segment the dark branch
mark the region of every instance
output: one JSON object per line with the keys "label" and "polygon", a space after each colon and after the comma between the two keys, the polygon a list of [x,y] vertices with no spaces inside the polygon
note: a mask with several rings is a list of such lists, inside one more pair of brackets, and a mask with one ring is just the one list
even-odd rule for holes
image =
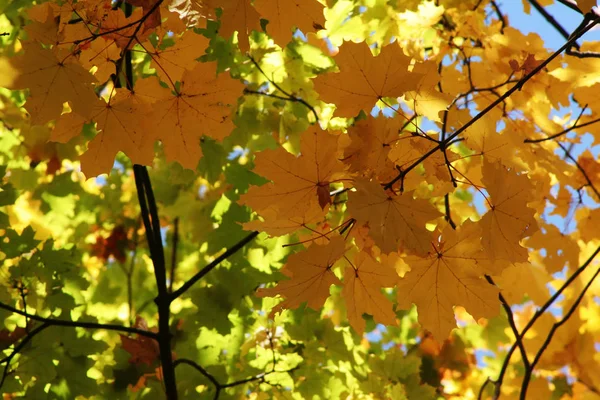
{"label": "dark branch", "polygon": [[600,268],[598,268],[581,292],[577,297],[566,314],[558,322],[554,323],[544,342],[538,351],[534,359],[529,367],[526,367],[524,378],[521,389],[520,396],[520,400],[525,400],[530,380],[535,367],[543,354],[548,347],[555,333],[563,324],[567,322],[574,313],[583,299],[585,294],[600,272]]}
{"label": "dark branch", "polygon": [[464,125],[446,138],[446,140],[434,147],[409,166],[401,171],[398,175],[384,186],[385,189],[389,189],[397,182],[403,179],[406,174],[416,167],[429,157],[463,132],[514,93],[522,88],[524,84],[543,69],[559,55],[568,48],[570,48],[574,42],[584,34],[590,30],[600,21],[600,17],[596,16],[590,24],[581,29],[577,30],[565,44],[539,65],[501,96],[476,115]]}
{"label": "dark branch", "polygon": [[[546,10],[543,6],[541,6],[537,0],[529,0],[530,4],[541,14],[543,18],[559,32],[564,39],[568,40],[570,36],[569,32],[550,14]],[[576,49],[580,48],[578,43],[576,41],[573,45]]]}
{"label": "dark branch", "polygon": [[0,309],[3,309],[7,311],[21,315],[27,318],[54,326],[77,327],[82,328],[93,329],[110,330],[135,334],[155,339],[158,337],[156,333],[135,328],[122,326],[120,325],[95,323],[91,322],[75,321],[61,320],[42,317],[38,315],[32,314],[19,310],[4,303],[0,303]]}
{"label": "dark branch", "polygon": [[561,296],[564,291],[591,263],[600,252],[600,246],[594,252],[561,286],[546,302],[545,304],[540,307],[529,321],[521,332],[516,342],[511,347],[508,352],[501,368],[499,376],[496,381],[496,385],[501,385],[505,374],[508,368],[508,365],[513,354],[518,345],[517,341],[522,339],[529,330],[535,323],[554,302]]}
{"label": "dark branch", "polygon": [[44,323],[37,327],[28,333],[14,348],[10,355],[1,360],[0,359],[0,364],[6,363],[3,372],[2,377],[0,381],[0,389],[1,389],[9,372],[9,368],[13,358],[23,349],[25,345],[31,341],[36,335],[45,329],[51,326],[49,323]]}
{"label": "dark branch", "polygon": [[[303,99],[293,95],[285,90],[278,84],[268,77],[254,58],[250,56],[248,56],[251,61],[261,74],[278,90],[287,97],[270,96],[268,97],[273,97],[288,101],[297,102],[302,104],[310,110],[313,114],[315,118],[315,123],[319,121],[318,115],[314,107],[307,102]],[[245,91],[245,93],[254,94],[267,95],[266,93],[253,91]]]}
{"label": "dark branch", "polygon": [[524,142],[527,143],[538,143],[557,138],[566,134],[576,129],[582,128],[596,123],[600,122],[600,118],[599,118],[583,123],[579,125],[575,124],[572,126],[560,132],[556,133],[544,138],[538,139],[525,139]]}
{"label": "dark branch", "polygon": [[191,278],[187,281],[178,289],[170,294],[171,301],[179,297],[184,293],[199,280],[226,259],[230,256],[234,254],[255,238],[260,232],[254,231],[223,253],[197,273]]}

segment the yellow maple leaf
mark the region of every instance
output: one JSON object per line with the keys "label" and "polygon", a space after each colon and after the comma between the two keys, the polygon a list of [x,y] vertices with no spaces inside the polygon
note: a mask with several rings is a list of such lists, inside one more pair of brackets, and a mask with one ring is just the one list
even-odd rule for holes
{"label": "yellow maple leaf", "polygon": [[339,73],[320,75],[314,79],[315,88],[323,101],[336,104],[336,114],[345,117],[355,117],[362,109],[368,114],[379,99],[386,97],[401,97],[405,92],[417,89],[425,76],[425,72],[409,72],[408,68],[412,59],[405,55],[397,44],[392,44],[384,47],[378,56],[374,57],[367,43],[360,43],[346,42],[334,58],[339,68]]}
{"label": "yellow maple leaf", "polygon": [[394,286],[399,279],[395,269],[386,264],[377,262],[373,257],[363,251],[356,254],[351,265],[348,265],[344,271],[344,279],[342,293],[346,303],[347,315],[350,324],[361,337],[366,325],[363,315],[364,313],[372,315],[377,322],[388,326],[397,325],[396,316],[391,303],[381,292],[381,288]]}
{"label": "yellow maple leaf", "polygon": [[239,47],[242,52],[247,52],[249,49],[249,34],[254,30],[260,31],[260,16],[249,0],[223,0],[220,5],[223,10],[220,21],[221,23],[219,34],[226,38],[230,38],[234,32],[238,32],[237,38]]}
{"label": "yellow maple leaf", "polygon": [[479,241],[468,240],[471,236],[471,232],[466,232],[467,238],[459,231],[454,231],[448,226],[432,245],[433,252],[425,257],[413,256],[406,257],[404,260],[411,268],[397,284],[398,292],[398,307],[408,310],[413,302],[417,306],[418,318],[422,327],[430,331],[439,342],[445,340],[456,325],[453,307],[459,305],[465,308],[474,318],[489,317],[495,316],[499,312],[500,304],[498,297],[498,289],[483,278],[483,272],[478,268],[477,260],[468,256],[478,250]]}
{"label": "yellow maple leaf", "polygon": [[280,311],[299,307],[302,303],[306,302],[308,307],[318,310],[323,306],[329,294],[329,289],[332,284],[342,284],[331,270],[332,265],[345,254],[345,242],[341,236],[335,236],[325,245],[312,244],[308,249],[289,256],[287,265],[280,271],[291,279],[282,281],[272,288],[262,288],[257,291],[258,297],[274,297],[280,295],[286,299],[271,310],[271,316]]}
{"label": "yellow maple leaf", "polygon": [[96,81],[94,77],[80,65],[70,52],[62,49],[51,50],[43,48],[35,43],[24,43],[24,54],[12,59],[10,64],[21,73],[6,86],[11,89],[29,89],[30,93],[25,106],[31,117],[32,124],[42,124],[60,116],[63,109],[63,103],[68,101],[73,111],[85,117],[89,117],[98,98],[95,93],[92,86]]}
{"label": "yellow maple leaf", "polygon": [[[164,81],[173,83],[180,80],[184,72],[193,70],[197,63],[196,59],[203,55],[210,41],[205,37],[196,33],[192,30],[188,30],[180,37],[175,38],[175,45],[163,49],[159,44],[147,53],[151,56],[151,66],[155,68],[160,79]],[[148,49],[149,44],[144,46]]]}
{"label": "yellow maple leaf", "polygon": [[377,177],[383,174],[395,174],[396,172],[388,159],[388,154],[393,145],[399,140],[399,130],[401,126],[401,122],[399,118],[386,118],[382,117],[376,118],[370,116],[365,120],[359,121],[354,125],[348,129],[348,134],[351,140],[350,145],[344,149],[344,161],[350,164],[351,171],[358,172],[369,176],[372,171]]}
{"label": "yellow maple leaf", "polygon": [[121,57],[120,50],[114,41],[102,40],[95,40],[91,42],[90,46],[84,49],[79,56],[79,59],[83,67],[87,68],[89,70],[95,66],[94,75],[99,82],[106,82],[116,71],[115,61]]}
{"label": "yellow maple leaf", "polygon": [[87,151],[80,157],[82,172],[89,178],[104,173],[109,173],[114,163],[114,158],[119,151],[123,152],[135,163],[147,165],[152,163],[154,152],[141,153],[143,134],[143,123],[145,116],[149,111],[149,104],[136,93],[125,89],[116,89],[114,96],[106,102],[98,101],[91,118],[96,122],[99,133],[89,142]]}
{"label": "yellow maple leaf", "polygon": [[425,226],[427,222],[434,220],[441,215],[428,201],[413,198],[413,192],[406,192],[401,195],[397,195],[391,192],[386,192],[378,182],[361,179],[355,182],[356,191],[349,193],[348,209],[351,215],[361,224],[369,224],[369,234],[383,253],[395,252],[401,249],[410,253],[425,254],[430,251],[433,238],[432,232],[428,231]]}
{"label": "yellow maple leaf", "polygon": [[316,0],[255,0],[254,6],[261,16],[269,21],[266,29],[268,34],[282,47],[289,42],[292,37],[292,28],[296,27],[306,34],[316,29],[321,29],[325,23],[323,12],[323,5]]}
{"label": "yellow maple leaf", "polygon": [[482,181],[490,195],[488,201],[490,209],[483,217],[480,222],[482,229],[482,242],[484,249],[488,253],[491,260],[506,260],[512,262],[522,262],[528,260],[528,250],[519,244],[520,240],[533,234],[537,229],[537,223],[534,216],[536,211],[526,205],[533,197],[533,187],[526,175],[518,174],[513,170],[509,170],[500,163],[490,163],[484,160]]}
{"label": "yellow maple leaf", "polygon": [[263,221],[257,219],[243,224],[244,230],[253,231],[257,230],[266,233],[271,236],[281,236],[290,233],[296,232],[305,227],[316,222],[324,221],[328,210],[317,207],[311,207],[305,214],[296,216],[289,216],[280,214],[277,209],[273,208],[264,209],[260,211],[260,215]]}

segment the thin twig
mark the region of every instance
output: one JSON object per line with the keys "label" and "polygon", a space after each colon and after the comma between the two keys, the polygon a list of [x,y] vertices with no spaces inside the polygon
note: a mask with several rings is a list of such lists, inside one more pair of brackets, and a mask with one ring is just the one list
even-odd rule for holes
{"label": "thin twig", "polygon": [[[264,71],[253,57],[248,55],[248,57],[250,60],[258,70],[273,86],[287,97],[282,99],[294,102],[298,102],[302,104],[308,108],[313,114],[315,118],[315,123],[319,121],[318,115],[315,108],[303,99],[293,95],[285,90],[278,84],[268,77]],[[245,93],[266,95],[266,93],[259,92],[245,91]]]}
{"label": "thin twig", "polygon": [[[570,36],[569,32],[550,14],[546,10],[537,0],[529,0],[530,4],[541,14],[543,18],[559,32],[564,39],[568,40]],[[580,47],[576,41],[573,45],[578,51]]]}
{"label": "thin twig", "polygon": [[506,19],[502,13],[498,5],[495,0],[491,0],[491,5],[495,12],[498,18],[501,22],[501,27],[500,32],[503,33],[507,25]]}
{"label": "thin twig", "polygon": [[168,289],[169,292],[172,292],[173,282],[175,278],[175,273],[177,262],[177,251],[179,239],[179,219],[180,218],[176,217],[173,222],[173,236],[171,258],[171,264]]}
{"label": "thin twig", "polygon": [[571,154],[569,149],[565,148],[564,144],[557,142],[560,148],[565,152],[565,156],[575,163],[574,164],[577,168],[582,174],[588,185],[592,190],[596,196],[597,200],[600,199],[600,192],[595,186],[591,179],[583,167],[579,163]]}
{"label": "thin twig", "polygon": [[62,320],[43,317],[20,310],[1,302],[0,303],[0,308],[23,316],[27,318],[54,326],[77,327],[81,328],[105,330],[110,330],[136,334],[155,339],[158,337],[156,333],[131,327],[127,327],[120,325],[95,323],[91,322],[75,321]]}
{"label": "thin twig", "polygon": [[2,377],[0,381],[0,390],[4,383],[9,371],[10,364],[12,360],[24,347],[28,343],[39,333],[45,329],[51,326],[49,323],[43,323],[43,324],[35,328],[24,337],[14,348],[10,355],[1,360],[0,359],[0,364],[6,363],[3,372]]}
{"label": "thin twig", "polygon": [[[499,299],[503,308],[506,312],[509,325],[515,337],[516,343],[519,349],[525,368],[530,368],[531,365],[527,355],[527,353],[523,343],[522,336],[519,332],[514,319],[514,315],[510,306],[500,291],[499,294]],[[500,397],[501,383],[490,380],[490,381],[494,383],[495,389],[494,398],[496,399]],[[497,286],[493,280],[489,275],[485,275],[486,280],[492,285]]]}
{"label": "thin twig", "polygon": [[254,231],[241,240],[223,253],[197,273],[174,292],[169,294],[171,301],[179,297],[184,293],[199,280],[226,259],[237,252],[256,237],[259,233],[258,231]]}
{"label": "thin twig", "polygon": [[599,118],[577,125],[576,123],[572,126],[560,132],[556,133],[544,138],[537,139],[533,139],[529,138],[524,140],[524,143],[538,143],[557,138],[566,134],[576,129],[582,128],[596,123],[600,122],[600,118]]}
{"label": "thin twig", "polygon": [[174,365],[175,367],[181,364],[185,364],[190,366],[195,369],[208,379],[212,383],[215,388],[216,392],[213,399],[218,399],[222,389],[233,387],[256,381],[268,383],[265,378],[269,375],[275,373],[290,373],[298,369],[298,366],[285,370],[280,371],[273,368],[271,371],[265,372],[252,377],[247,378],[224,384],[219,383],[217,379],[204,368],[193,360],[182,358],[175,360]]}

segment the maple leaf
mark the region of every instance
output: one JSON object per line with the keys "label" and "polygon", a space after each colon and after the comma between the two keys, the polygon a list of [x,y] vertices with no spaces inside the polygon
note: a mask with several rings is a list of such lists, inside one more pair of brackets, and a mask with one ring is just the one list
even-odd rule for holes
{"label": "maple leaf", "polygon": [[51,7],[49,5],[48,7],[44,7],[45,15],[40,21],[34,21],[25,26],[25,31],[27,32],[28,40],[34,42],[36,41],[40,43],[56,45],[61,40],[61,36],[59,32],[59,25],[58,20],[54,18],[54,13]]}
{"label": "maple leaf", "polygon": [[403,259],[411,268],[397,284],[398,307],[408,310],[413,302],[417,307],[419,321],[423,328],[429,330],[438,341],[442,341],[448,337],[452,329],[456,327],[453,306],[462,305],[474,318],[493,317],[499,312],[500,304],[498,297],[499,290],[490,284],[482,277],[483,273],[477,266],[477,260],[464,256],[474,252],[472,240],[464,240],[461,230],[457,232],[448,226],[432,245],[434,251],[425,257],[409,256]]}
{"label": "maple leaf", "polygon": [[302,303],[306,302],[308,307],[318,310],[322,307],[329,295],[329,289],[332,284],[340,285],[340,281],[331,270],[333,265],[345,252],[345,242],[341,236],[335,236],[325,245],[312,244],[308,249],[291,255],[281,272],[291,279],[282,281],[272,288],[262,288],[257,291],[258,297],[269,297],[282,296],[285,300],[275,306],[270,313],[271,317],[284,309],[298,308]]}
{"label": "maple leaf", "polygon": [[152,104],[152,112],[145,120],[141,153],[146,154],[153,153],[154,141],[161,140],[168,161],[176,161],[186,168],[195,170],[202,155],[200,144],[201,136],[206,135],[221,141],[233,128],[230,116],[233,106],[237,104],[237,99],[242,92],[244,86],[237,80],[231,79],[227,73],[216,75],[216,63],[198,63],[193,70],[184,72],[179,89],[173,93],[161,86],[155,77],[149,77],[136,83],[136,93],[146,97]]}
{"label": "maple leaf", "polygon": [[89,70],[95,66],[96,68],[94,75],[99,82],[104,82],[108,80],[112,74],[116,73],[116,66],[115,62],[120,58],[120,50],[114,41],[103,40],[95,40],[91,42],[90,46],[82,51],[79,56],[79,59],[83,67],[87,68]]}
{"label": "maple leaf", "polygon": [[[156,340],[146,336],[137,335],[137,337],[133,338],[120,334],[121,341],[123,349],[131,355],[129,362],[135,364],[142,364],[151,365],[158,360],[160,353],[158,343]],[[136,328],[149,331],[147,323],[144,318],[137,316],[134,326]]]}
{"label": "maple leaf", "polygon": [[351,143],[344,151],[344,161],[350,164],[352,172],[359,172],[367,176],[371,170],[377,176],[391,172],[395,172],[388,159],[388,154],[393,145],[399,140],[400,119],[394,118],[375,118],[370,116],[365,120],[359,121],[354,125],[348,129],[348,134],[351,139]]}
{"label": "maple leaf", "polygon": [[361,224],[369,224],[369,234],[383,253],[397,252],[400,248],[408,252],[420,254],[425,254],[430,251],[433,234],[425,228],[426,223],[435,219],[441,215],[428,201],[413,198],[413,192],[406,192],[401,195],[397,195],[391,192],[386,192],[377,181],[369,181],[360,178],[354,184],[356,191],[349,193],[348,209],[351,215]]}
{"label": "maple leaf", "polygon": [[292,27],[300,29],[305,35],[314,29],[321,29],[325,23],[323,12],[323,5],[315,0],[255,0],[254,6],[261,16],[268,20],[267,32],[278,44],[282,46],[288,43],[292,37]]}
{"label": "maple leaf", "polygon": [[62,113],[63,103],[68,101],[73,111],[85,117],[89,117],[98,98],[95,93],[92,86],[96,81],[94,77],[77,62],[70,52],[62,49],[52,50],[43,48],[36,44],[23,43],[24,54],[11,60],[12,66],[21,72],[7,87],[11,89],[29,89],[30,94],[26,102],[25,107],[31,116],[31,124],[42,124],[58,117]]}
{"label": "maple leaf", "polygon": [[541,64],[544,60],[536,60],[534,54],[527,54],[526,58],[520,66],[519,66],[518,62],[514,59],[509,60],[509,65],[514,72],[522,71],[521,79],[522,78],[530,73]]}
{"label": "maple leaf", "polygon": [[534,216],[536,211],[526,205],[533,197],[533,187],[526,175],[520,175],[498,163],[490,163],[484,160],[483,171],[483,182],[490,196],[488,200],[490,209],[483,217],[480,222],[482,229],[482,242],[484,249],[489,255],[491,260],[507,260],[513,262],[520,262],[527,261],[528,255],[527,249],[521,246],[518,242],[525,237],[532,235],[537,229],[537,224]]}
{"label": "maple leaf", "polygon": [[425,76],[425,72],[409,72],[409,66],[412,59],[404,54],[398,45],[392,44],[383,48],[378,56],[374,57],[367,43],[358,43],[346,42],[341,47],[339,53],[334,57],[340,72],[333,74],[319,75],[314,81],[315,90],[319,93],[323,101],[336,104],[336,114],[345,117],[354,117],[362,110],[369,113],[377,101],[385,97],[401,97],[406,91],[416,90]]}
{"label": "maple leaf", "polygon": [[243,224],[244,230],[251,231],[259,231],[264,232],[271,236],[280,236],[297,231],[304,227],[316,222],[323,221],[327,213],[327,209],[322,209],[319,207],[311,207],[307,212],[302,215],[296,216],[292,216],[280,215],[277,209],[273,208],[264,209],[259,212],[263,220],[254,220]]}
{"label": "maple leaf", "polygon": [[238,32],[237,38],[239,47],[242,52],[246,52],[250,49],[248,36],[254,30],[260,31],[260,17],[258,13],[251,4],[250,0],[223,0],[220,4],[223,10],[220,21],[221,23],[219,33],[226,38],[230,38],[234,32]]}
{"label": "maple leaf", "polygon": [[13,331],[9,331],[9,330],[5,328],[0,330],[0,350],[3,350],[9,347],[28,335],[28,332],[32,329],[33,325],[29,324],[30,326],[27,328],[17,326]]}
{"label": "maple leaf", "polygon": [[[144,154],[140,152],[143,130],[144,116],[147,112],[148,103],[139,95],[126,89],[116,89],[107,101],[97,100],[91,117],[97,124],[97,130],[101,131],[88,144],[88,149],[81,157],[82,171],[88,178],[110,172],[117,152],[122,151],[128,155],[133,161],[142,164],[148,164],[152,162],[153,152]],[[65,131],[54,131],[51,140],[65,142],[80,134],[81,127],[69,127],[69,123],[75,123],[80,119],[75,118],[63,124]]]}
{"label": "maple leaf", "polygon": [[181,79],[184,72],[193,70],[197,63],[195,62],[205,51],[210,41],[205,37],[190,30],[185,32],[182,36],[177,38],[174,45],[163,49],[161,48],[160,43],[155,47],[153,51],[147,51],[151,58],[151,64],[156,70],[159,77],[164,81],[169,81],[172,83]]}
{"label": "maple leaf", "polygon": [[344,278],[342,294],[346,302],[347,316],[350,324],[357,333],[362,337],[366,324],[362,316],[364,313],[372,315],[376,321],[385,325],[397,325],[396,316],[391,303],[381,292],[381,288],[394,286],[398,280],[396,270],[385,264],[379,263],[368,254],[364,252],[360,252],[355,256],[352,264],[347,266],[344,272]]}
{"label": "maple leaf", "polygon": [[252,187],[240,200],[242,204],[246,204],[259,213],[263,210],[275,208],[281,218],[287,219],[312,213],[316,216],[320,213],[312,211],[316,208],[324,209],[330,202],[329,189],[330,183],[347,178],[344,165],[337,158],[339,136],[330,134],[317,127],[312,127],[301,136],[300,155],[296,157],[281,147],[275,150],[266,150],[256,155],[254,172],[272,181],[260,187]]}

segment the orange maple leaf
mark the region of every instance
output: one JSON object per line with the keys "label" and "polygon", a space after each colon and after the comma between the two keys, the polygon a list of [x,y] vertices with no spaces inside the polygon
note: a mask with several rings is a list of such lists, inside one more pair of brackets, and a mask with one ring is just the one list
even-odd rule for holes
{"label": "orange maple leaf", "polygon": [[118,46],[123,49],[131,47],[139,42],[143,42],[153,30],[146,29],[139,29],[139,23],[135,23],[145,16],[141,8],[138,8],[127,18],[122,9],[111,10],[102,16],[98,23],[101,32],[106,38],[113,39]]}
{"label": "orange maple leaf", "polygon": [[[116,155],[119,151],[123,151],[133,162],[147,165],[151,163],[153,158],[153,152],[140,153],[142,139],[144,118],[148,111],[148,104],[141,96],[126,89],[116,89],[107,101],[97,100],[91,118],[97,125],[98,134],[89,142],[87,151],[82,154],[81,159],[82,171],[87,178],[110,172]],[[81,120],[75,116],[69,121],[59,121],[60,127],[64,127],[64,131],[54,130],[51,137],[53,141],[66,142],[79,134],[83,125],[69,127],[70,122],[74,124]]]}
{"label": "orange maple leaf", "polygon": [[500,304],[498,297],[499,290],[494,286],[489,284],[483,277],[483,272],[477,267],[477,260],[469,256],[479,250],[479,242],[473,241],[470,229],[455,231],[448,226],[432,245],[434,251],[425,257],[409,256],[403,259],[411,268],[397,284],[398,292],[398,307],[408,310],[413,302],[417,307],[418,317],[421,326],[430,331],[438,341],[445,340],[456,325],[454,315],[453,306],[461,305],[475,318],[495,316],[499,312]]}
{"label": "orange maple leaf", "polygon": [[3,350],[11,346],[17,342],[21,339],[27,336],[29,332],[32,328],[33,324],[27,324],[30,325],[26,328],[17,326],[13,331],[9,331],[8,329],[4,328],[0,330],[0,350]]}
{"label": "orange maple leaf", "polygon": [[286,299],[274,307],[270,314],[271,316],[280,311],[299,307],[302,303],[306,302],[308,307],[318,310],[322,307],[329,296],[329,289],[332,284],[341,284],[340,280],[334,274],[331,269],[333,265],[345,252],[345,242],[341,236],[335,236],[325,245],[312,244],[308,249],[289,256],[287,265],[280,271],[291,279],[282,281],[272,288],[262,288],[257,291],[258,297],[274,297],[280,295]]}
{"label": "orange maple leaf", "polygon": [[246,204],[258,212],[268,209],[276,209],[279,217],[283,219],[287,219],[304,215],[311,213],[318,217],[318,212],[311,211],[317,208],[323,209],[330,203],[329,188],[330,183],[347,177],[344,164],[337,159],[339,136],[331,134],[316,127],[312,127],[301,136],[300,156],[296,157],[281,147],[275,150],[266,150],[256,155],[254,172],[272,181],[260,187],[252,187],[245,195],[241,196],[241,203]]}
{"label": "orange maple leaf", "polygon": [[543,62],[543,60],[536,60],[534,54],[527,54],[526,58],[520,66],[519,65],[517,60],[513,59],[509,60],[509,65],[514,72],[522,71],[522,77],[529,74]]}
{"label": "orange maple leaf", "polygon": [[269,22],[266,28],[267,32],[274,40],[279,45],[283,46],[289,42],[292,37],[293,27],[300,29],[305,34],[316,29],[322,29],[325,22],[323,11],[323,5],[315,0],[255,0],[254,6],[261,16],[268,20]]}
{"label": "orange maple leaf", "polygon": [[110,41],[102,39],[103,40],[95,40],[91,41],[90,45],[81,52],[79,56],[79,60],[83,66],[89,70],[94,66],[96,67],[94,75],[99,82],[106,82],[116,71],[116,66],[115,61],[121,57],[120,50],[114,41],[110,40]]}
{"label": "orange maple leaf", "polygon": [[342,294],[346,302],[347,316],[350,324],[357,333],[362,336],[366,325],[363,315],[365,313],[372,315],[377,322],[387,325],[397,325],[396,316],[391,303],[381,292],[381,288],[388,287],[394,287],[399,278],[395,270],[388,265],[378,262],[370,255],[362,251],[355,256],[352,264],[347,266],[344,272],[344,278]]}
{"label": "orange maple leaf", "polygon": [[339,53],[334,57],[339,69],[339,73],[320,75],[314,79],[314,86],[323,101],[335,104],[337,114],[344,117],[354,117],[362,110],[369,113],[377,101],[385,97],[399,97],[408,91],[415,90],[421,86],[421,80],[426,76],[425,69],[421,72],[409,72],[408,68],[411,62],[411,58],[405,55],[397,44],[391,44],[383,48],[378,56],[374,57],[369,46],[365,43],[346,42],[341,47]]}
{"label": "orange maple leaf", "polygon": [[195,169],[202,155],[200,140],[204,134],[220,141],[229,134],[233,128],[230,116],[233,108],[237,103],[237,99],[242,93],[244,85],[237,80],[230,78],[229,73],[216,74],[217,68],[216,63],[198,63],[192,71],[185,71],[178,91],[173,92],[161,86],[157,78],[151,77],[136,82],[135,91],[153,102],[151,114],[145,119],[141,153],[144,154],[153,153],[154,143],[157,139],[162,142],[167,160],[179,162],[184,168]]}
{"label": "orange maple leaf", "polygon": [[221,24],[219,32],[223,37],[229,38],[237,31],[238,44],[241,51],[245,52],[249,50],[249,34],[254,30],[260,31],[260,17],[258,13],[251,4],[250,0],[223,0],[220,5],[223,10],[220,20]]}
{"label": "orange maple leaf", "polygon": [[63,103],[68,101],[73,111],[85,117],[89,117],[98,98],[93,89],[93,84],[97,82],[94,77],[80,65],[70,52],[63,49],[45,49],[34,43],[23,43],[24,53],[10,60],[12,66],[19,71],[19,75],[6,87],[10,89],[29,89],[30,94],[24,106],[31,116],[31,124],[42,124],[60,116],[63,109]]}
{"label": "orange maple leaf", "polygon": [[243,224],[244,230],[251,231],[257,230],[266,233],[271,236],[280,236],[300,230],[302,228],[314,223],[325,220],[326,215],[328,210],[317,207],[312,207],[304,214],[296,216],[292,216],[280,215],[277,209],[273,208],[264,209],[259,212],[263,220],[254,220]]}
{"label": "orange maple leaf", "polygon": [[351,215],[361,224],[369,224],[369,234],[383,253],[397,252],[400,248],[410,253],[425,254],[431,250],[431,243],[433,239],[433,234],[425,228],[426,223],[435,219],[442,215],[428,201],[413,198],[413,192],[406,192],[401,195],[397,195],[390,192],[386,192],[378,182],[374,181],[356,180],[354,185],[357,190],[349,193],[348,209]]}
{"label": "orange maple leaf", "polygon": [[520,174],[508,169],[498,162],[494,163],[484,162],[483,169],[483,182],[489,195],[488,202],[491,208],[480,221],[482,228],[482,243],[491,260],[505,260],[513,262],[522,262],[528,260],[528,250],[519,244],[520,239],[533,234],[537,229],[537,224],[534,216],[536,211],[526,205],[533,199],[533,187],[526,175]]}
{"label": "orange maple leaf", "polygon": [[[151,365],[159,358],[160,354],[158,343],[156,340],[149,337],[138,335],[135,339],[121,334],[120,336],[123,349],[127,351],[131,356],[128,362],[135,364],[142,364]],[[149,330],[146,322],[144,318],[137,316],[134,326],[136,328],[144,330]]]}
{"label": "orange maple leaf", "polygon": [[210,41],[205,37],[196,33],[192,30],[187,30],[181,37],[175,38],[175,45],[163,49],[158,44],[153,50],[147,52],[151,57],[151,66],[155,68],[159,77],[164,81],[173,83],[180,80],[184,72],[193,70],[197,63],[196,60],[203,55]]}

